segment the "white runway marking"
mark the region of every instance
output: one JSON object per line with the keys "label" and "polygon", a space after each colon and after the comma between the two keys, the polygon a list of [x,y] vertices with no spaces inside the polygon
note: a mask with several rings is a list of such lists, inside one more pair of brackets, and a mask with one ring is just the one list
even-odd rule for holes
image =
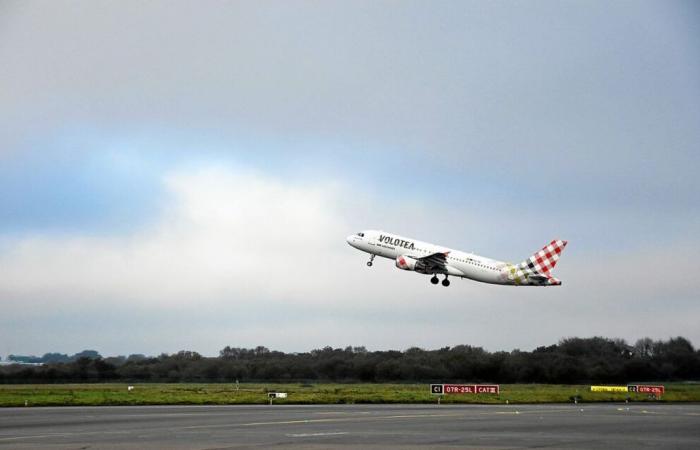
{"label": "white runway marking", "polygon": [[318,437],[327,436],[346,435],[350,433],[348,432],[326,432],[324,433],[310,433],[290,434],[286,434],[287,437],[299,437],[297,438],[306,437]]}
{"label": "white runway marking", "polygon": [[45,438],[68,437],[74,436],[99,435],[108,435],[129,434],[129,431],[91,431],[87,432],[66,432],[56,433],[37,435],[24,435],[22,436],[0,437],[0,441],[4,441],[26,439],[40,439]]}

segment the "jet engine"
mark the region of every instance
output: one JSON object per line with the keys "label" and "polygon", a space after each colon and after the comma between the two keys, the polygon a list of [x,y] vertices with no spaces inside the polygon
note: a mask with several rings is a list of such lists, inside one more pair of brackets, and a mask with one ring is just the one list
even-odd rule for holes
{"label": "jet engine", "polygon": [[426,266],[424,261],[405,255],[401,255],[396,258],[395,263],[396,267],[403,270],[414,271],[421,273],[426,273]]}
{"label": "jet engine", "polygon": [[408,256],[404,255],[399,255],[396,259],[395,264],[397,268],[404,270],[414,271],[416,264],[416,260]]}

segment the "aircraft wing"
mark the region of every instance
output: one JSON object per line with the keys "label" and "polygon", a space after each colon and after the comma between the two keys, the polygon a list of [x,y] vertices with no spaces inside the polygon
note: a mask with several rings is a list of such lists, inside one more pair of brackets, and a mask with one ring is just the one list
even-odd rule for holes
{"label": "aircraft wing", "polygon": [[438,272],[443,273],[446,271],[446,264],[447,256],[448,252],[438,252],[430,255],[419,258],[416,260],[423,262],[426,267],[426,271],[430,273],[434,272]]}

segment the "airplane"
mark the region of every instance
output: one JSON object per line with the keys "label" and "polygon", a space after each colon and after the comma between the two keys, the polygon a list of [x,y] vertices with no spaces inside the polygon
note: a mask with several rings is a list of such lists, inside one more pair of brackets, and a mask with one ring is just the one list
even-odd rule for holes
{"label": "airplane", "polygon": [[567,244],[566,240],[553,240],[547,245],[519,264],[504,262],[424,242],[377,230],[366,230],[347,237],[348,244],[371,255],[366,266],[372,267],[375,256],[379,256],[395,260],[395,266],[400,269],[433,276],[429,279],[434,286],[439,283],[438,274],[445,275],[441,285],[446,287],[450,285],[449,276],[460,277],[491,284],[521,286],[560,286],[562,282],[550,274],[558,261],[562,252]]}

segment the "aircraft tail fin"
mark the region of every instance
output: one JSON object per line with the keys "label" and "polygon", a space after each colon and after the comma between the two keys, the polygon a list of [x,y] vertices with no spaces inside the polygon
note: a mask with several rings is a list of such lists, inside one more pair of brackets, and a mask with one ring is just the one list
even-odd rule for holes
{"label": "aircraft tail fin", "polygon": [[554,240],[527,259],[519,264],[517,267],[525,272],[533,272],[536,274],[542,275],[548,278],[553,278],[550,273],[554,268],[558,261],[562,252],[567,245],[567,241],[563,240]]}

